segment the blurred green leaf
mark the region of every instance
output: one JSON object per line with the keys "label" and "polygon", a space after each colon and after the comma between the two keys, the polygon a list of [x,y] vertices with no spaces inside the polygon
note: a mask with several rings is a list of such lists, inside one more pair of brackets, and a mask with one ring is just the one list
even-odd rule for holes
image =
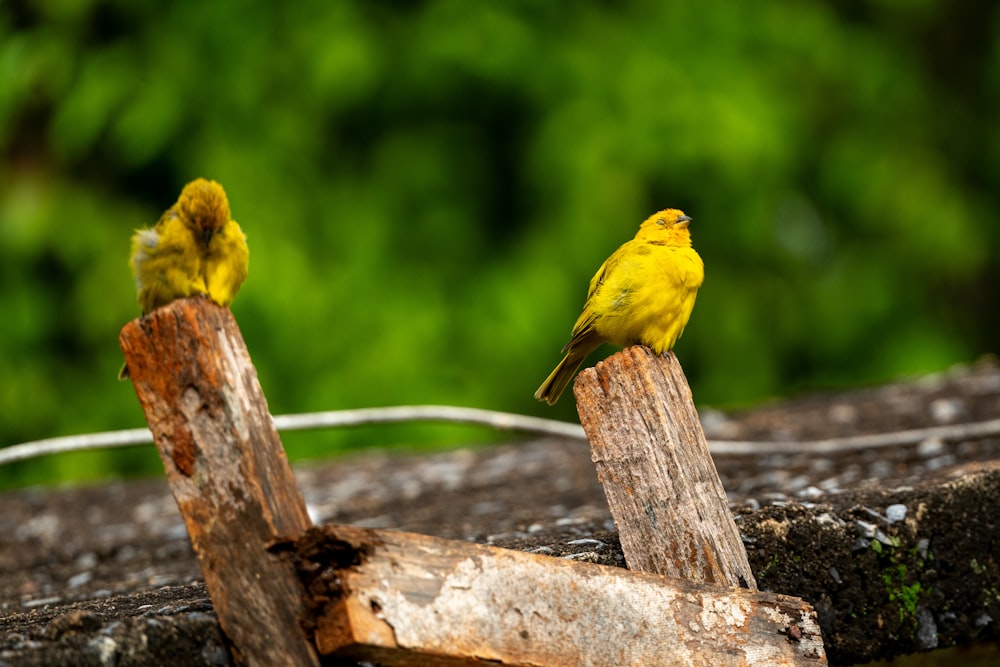
{"label": "blurred green leaf", "polygon": [[[708,273],[691,322],[677,349],[700,402],[727,406],[824,386],[877,381],[939,368],[997,350],[996,261],[1000,244],[1000,145],[994,119],[1000,92],[1000,24],[988,4],[904,3],[888,0],[863,7],[794,0],[764,4],[627,2],[567,5],[518,2],[484,6],[448,0],[409,4],[307,2],[260,7],[230,0],[153,6],[98,0],[14,3],[0,17],[0,299],[0,444],[84,431],[134,427],[143,420],[130,385],[117,382],[119,328],[138,313],[127,265],[129,235],[171,205],[184,183],[201,175],[222,181],[251,247],[250,277],[233,305],[273,411],[288,412],[403,403],[453,403],[576,418],[569,395],[552,411],[530,396],[559,358],[595,269],[656,208],[680,207],[694,217],[693,239]],[[478,439],[474,430],[396,427],[289,437],[292,456],[378,444]],[[112,454],[79,459],[83,476],[156,470],[156,457]],[[77,472],[76,460],[0,470],[0,485]]]}

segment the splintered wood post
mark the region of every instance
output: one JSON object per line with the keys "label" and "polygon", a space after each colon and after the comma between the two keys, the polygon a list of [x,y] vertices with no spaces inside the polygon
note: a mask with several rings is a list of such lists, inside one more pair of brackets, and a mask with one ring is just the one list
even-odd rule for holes
{"label": "splintered wood post", "polygon": [[266,550],[276,539],[300,536],[311,524],[241,335],[231,312],[201,297],[176,301],[126,325],[119,339],[138,396],[165,467],[170,487],[182,514],[222,629],[231,640],[238,665],[318,665],[317,655],[302,626],[306,618],[304,593],[293,563]]}
{"label": "splintered wood post", "polygon": [[816,613],[800,599],[777,594],[708,586],[618,568],[400,532],[341,526],[322,526],[311,529],[295,543],[279,546],[298,555],[300,572],[317,615],[315,640],[321,654],[397,667],[500,665],[526,667],[602,667],[613,665],[716,667],[818,667],[827,664]]}
{"label": "splintered wood post", "polygon": [[698,583],[758,589],[740,536],[728,507],[727,499],[709,450],[683,369],[672,352],[660,357],[644,346],[633,346],[580,373],[574,387],[580,419],[591,446],[594,461],[620,535],[624,555],[630,569],[682,578]]}

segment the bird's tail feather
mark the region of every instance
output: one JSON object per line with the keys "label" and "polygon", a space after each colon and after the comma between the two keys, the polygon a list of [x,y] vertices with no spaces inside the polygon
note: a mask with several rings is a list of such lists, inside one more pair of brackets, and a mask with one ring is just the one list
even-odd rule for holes
{"label": "bird's tail feather", "polygon": [[546,379],[535,393],[534,397],[551,405],[555,404],[574,376],[577,370],[591,350],[571,349]]}

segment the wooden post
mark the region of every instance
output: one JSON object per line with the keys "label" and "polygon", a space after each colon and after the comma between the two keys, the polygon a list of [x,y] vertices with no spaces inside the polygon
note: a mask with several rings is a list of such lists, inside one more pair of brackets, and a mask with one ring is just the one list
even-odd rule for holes
{"label": "wooden post", "polygon": [[221,626],[233,644],[234,658],[242,665],[319,665],[316,653],[304,630],[304,593],[291,560],[269,553],[266,548],[278,538],[298,536],[311,525],[239,329],[229,310],[200,297],[176,301],[126,325],[119,337],[131,377],[165,467],[170,487],[182,513]]}
{"label": "wooden post", "polygon": [[307,532],[297,543],[280,547],[298,554],[301,574],[316,614],[316,643],[321,654],[399,667],[500,665],[526,667],[602,667],[610,665],[717,667],[819,667],[827,664],[815,612],[803,600],[778,594],[708,586],[623,569],[393,531],[322,525]]}
{"label": "wooden post", "polygon": [[[754,583],[748,567],[739,571],[724,532],[726,527],[717,514],[729,515],[682,373],[667,383],[672,357],[664,360],[633,349],[624,354],[636,371],[595,377],[605,395],[588,401],[588,377],[577,383],[577,394],[598,463],[609,494],[629,491],[646,500],[637,504],[650,524],[645,543],[628,558],[653,546],[655,559],[667,561],[695,582],[430,537],[341,526],[312,529],[236,323],[228,310],[198,297],[175,302],[125,326],[120,338],[126,361],[200,564],[217,614],[240,665],[318,666],[318,655],[378,661],[391,666],[444,665],[596,666],[612,664],[791,667],[827,664],[815,613],[803,600],[751,590],[701,584]],[[657,466],[667,471],[666,484],[656,484],[643,470]],[[685,442],[692,435],[705,461],[693,460]],[[681,551],[660,540],[657,532],[671,534]],[[639,533],[622,529],[623,545]],[[645,392],[654,399],[618,400]],[[704,525],[679,513],[709,517]],[[730,517],[728,525],[746,562]],[[638,470],[614,463],[623,457]],[[670,501],[680,503],[682,512],[670,510]],[[597,429],[598,416],[612,425]],[[663,412],[668,401],[676,415]]]}
{"label": "wooden post", "polygon": [[728,507],[727,499],[709,450],[684,373],[673,352],[661,357],[644,346],[633,346],[580,373],[574,387],[580,419],[591,446],[593,459],[619,531],[625,559],[630,569],[683,578],[696,583],[757,588],[743,544]]}

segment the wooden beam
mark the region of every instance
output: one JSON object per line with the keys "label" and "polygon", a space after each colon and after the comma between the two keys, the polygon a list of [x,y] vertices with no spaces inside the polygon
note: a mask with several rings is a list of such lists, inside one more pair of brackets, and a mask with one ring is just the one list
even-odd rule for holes
{"label": "wooden beam", "polygon": [[321,654],[402,667],[484,665],[575,667],[618,665],[717,667],[769,667],[826,665],[825,655],[814,611],[798,598],[739,589],[713,587],[616,568],[407,533],[325,525],[308,531],[296,544],[283,546],[298,553],[301,574],[317,616],[316,642]]}
{"label": "wooden beam", "polygon": [[709,450],[684,372],[672,352],[660,357],[643,345],[625,349],[579,374],[574,387],[580,420],[591,446],[593,459],[619,532],[626,561],[631,570],[662,574],[699,583],[757,588],[740,536],[729,510],[727,499]]}
{"label": "wooden beam", "polygon": [[200,297],[174,302],[126,325],[119,337],[132,380],[166,470],[171,489],[182,514],[222,628],[231,641],[235,660],[242,665],[318,665],[316,653],[302,626],[305,618],[302,587],[291,562],[266,551],[277,538],[298,536],[311,525],[239,329],[229,310]]}

